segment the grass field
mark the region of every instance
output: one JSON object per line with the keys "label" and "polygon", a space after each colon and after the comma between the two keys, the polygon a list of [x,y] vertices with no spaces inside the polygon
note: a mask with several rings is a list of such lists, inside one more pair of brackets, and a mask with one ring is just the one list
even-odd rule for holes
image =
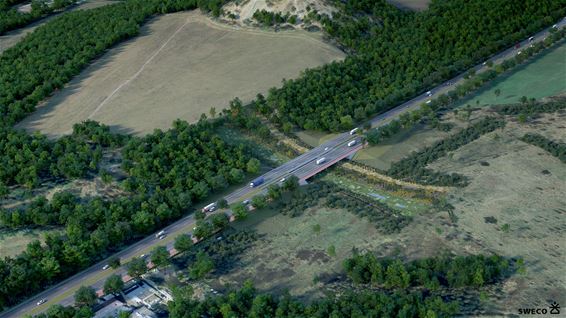
{"label": "grass field", "polygon": [[[561,303],[566,301],[566,277],[563,273],[566,256],[566,247],[563,243],[566,235],[566,222],[564,216],[566,212],[566,165],[539,148],[522,142],[516,139],[527,132],[537,132],[555,140],[566,140],[566,130],[564,126],[566,114],[546,115],[532,123],[524,124],[509,122],[504,131],[492,132],[454,152],[453,157],[445,157],[432,164],[431,168],[443,171],[460,173],[470,177],[471,183],[467,187],[455,189],[449,202],[454,205],[460,231],[468,234],[472,240],[477,241],[477,252],[494,252],[511,257],[522,256],[525,260],[527,273],[514,278],[507,284],[509,295],[501,305],[510,312],[515,312],[517,307],[545,303],[550,299]],[[489,222],[484,218],[494,218]]]}
{"label": "grass field", "polygon": [[167,129],[176,118],[194,121],[214,106],[218,111],[229,106],[228,102],[238,96],[245,102],[274,86],[279,86],[283,78],[297,77],[305,68],[318,66],[345,57],[341,51],[323,42],[319,35],[299,31],[279,32],[244,30],[216,24],[197,11],[159,16],[143,27],[140,36],[110,50],[73,80],[67,87],[58,92],[34,113],[24,120],[19,126],[29,130],[39,130],[49,135],[56,136],[70,132],[72,124],[89,118],[109,125],[116,131],[129,132],[140,134],[151,132],[156,128]]}
{"label": "grass field", "polygon": [[[251,279],[259,289],[277,292],[288,290],[293,295],[300,295],[306,298],[321,295],[319,286],[312,281],[317,276],[324,273],[334,275],[341,271],[342,261],[351,255],[351,249],[355,246],[363,250],[376,248],[379,244],[388,242],[390,238],[380,235],[373,225],[344,210],[320,208],[313,208],[306,211],[300,216],[293,218],[267,210],[251,213],[249,219],[235,224],[237,228],[253,228],[259,233],[260,239],[254,247],[246,251],[241,257],[242,264],[238,266],[230,273],[219,278],[218,282],[238,286],[247,279]],[[328,249],[331,245],[335,247],[336,255],[331,257],[328,253]],[[316,232],[313,228],[316,224],[320,225],[320,232]]]}
{"label": "grass field", "polygon": [[401,132],[382,144],[365,148],[356,153],[354,160],[382,170],[387,170],[393,162],[397,161],[408,155],[412,152],[423,148],[450,135],[450,132],[443,132],[420,125],[407,131]]}
{"label": "grass field", "polygon": [[0,258],[17,255],[26,249],[27,244],[31,243],[32,241],[37,240],[43,241],[43,234],[56,232],[59,230],[22,230],[16,231],[0,230]]}
{"label": "grass field", "polygon": [[[532,97],[537,99],[566,92],[566,43],[561,45],[535,57],[532,61],[527,64],[520,66],[515,70],[498,78],[481,89],[476,93],[458,103],[455,107],[461,107],[468,104],[472,106],[480,105],[501,104],[514,103],[519,101],[522,96]],[[500,89],[500,95],[496,96],[495,91]]]}

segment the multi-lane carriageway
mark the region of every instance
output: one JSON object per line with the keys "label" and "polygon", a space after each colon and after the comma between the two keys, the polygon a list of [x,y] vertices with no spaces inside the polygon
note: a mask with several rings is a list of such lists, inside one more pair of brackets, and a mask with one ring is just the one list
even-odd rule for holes
{"label": "multi-lane carriageway", "polygon": [[[230,203],[237,202],[243,198],[251,195],[257,191],[264,191],[269,185],[279,181],[287,176],[295,175],[303,181],[358,151],[363,145],[359,142],[354,146],[348,147],[347,143],[357,137],[346,132],[300,156],[264,174],[265,183],[255,188],[244,187],[230,194],[226,198]],[[97,289],[102,288],[105,279],[114,273],[122,275],[126,280],[125,269],[121,268],[116,270],[101,270],[108,260],[104,260],[37,295],[20,304],[0,313],[1,318],[23,317],[27,314],[38,314],[54,304],[69,305],[73,304],[73,293],[82,285],[92,286]],[[123,263],[148,251],[156,245],[166,245],[171,253],[175,253],[172,247],[173,241],[176,236],[190,234],[195,224],[194,215],[190,215],[163,229],[169,234],[166,239],[160,240],[152,235],[141,240],[114,255],[121,258]],[[370,120],[373,128],[387,123],[403,113],[418,108],[423,103],[430,99],[430,95],[424,93]],[[472,68],[479,73],[489,68],[486,64],[489,60],[495,65],[519,53],[519,49],[514,46],[497,54],[480,64]],[[547,37],[551,28],[562,29],[566,24],[566,19],[561,19],[557,24],[535,34],[530,38],[516,44],[522,48],[534,43],[542,41]],[[463,73],[456,77],[438,85],[431,89],[434,95],[444,93],[463,81]],[[327,160],[318,166],[316,160],[323,157]],[[38,307],[36,303],[41,299],[48,299]]]}

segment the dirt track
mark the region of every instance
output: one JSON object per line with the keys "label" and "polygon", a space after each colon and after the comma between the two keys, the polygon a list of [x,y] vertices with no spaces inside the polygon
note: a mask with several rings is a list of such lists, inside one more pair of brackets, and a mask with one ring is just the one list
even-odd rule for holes
{"label": "dirt track", "polygon": [[295,78],[306,68],[318,66],[345,57],[340,50],[323,42],[318,35],[300,31],[277,32],[243,29],[215,23],[197,11],[177,13],[159,17],[144,26],[140,36],[112,49],[75,78],[66,88],[58,92],[18,126],[30,130],[39,130],[53,137],[70,132],[72,124],[91,118],[109,125],[115,130],[140,134],[151,132],[154,128],[167,129],[177,117],[193,122],[213,106],[219,111],[227,106],[231,99],[238,97],[245,101],[250,99],[274,86],[280,86],[282,78]]}

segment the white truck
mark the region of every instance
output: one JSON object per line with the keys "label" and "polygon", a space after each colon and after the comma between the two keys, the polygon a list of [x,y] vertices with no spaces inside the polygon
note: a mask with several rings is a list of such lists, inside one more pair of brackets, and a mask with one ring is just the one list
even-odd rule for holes
{"label": "white truck", "polygon": [[357,141],[355,140],[353,140],[347,143],[348,147],[351,147],[357,144]]}
{"label": "white truck", "polygon": [[202,212],[213,212],[216,208],[216,203],[212,203],[206,206],[202,209]]}
{"label": "white truck", "polygon": [[316,160],[316,164],[319,165],[325,162],[326,160],[327,159],[323,157],[321,158],[320,158]]}

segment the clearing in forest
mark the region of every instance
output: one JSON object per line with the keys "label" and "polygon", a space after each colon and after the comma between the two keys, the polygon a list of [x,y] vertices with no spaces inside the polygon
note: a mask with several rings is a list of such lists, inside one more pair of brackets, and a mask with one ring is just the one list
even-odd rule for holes
{"label": "clearing in forest", "polygon": [[269,88],[280,85],[283,78],[295,78],[304,69],[321,65],[345,57],[340,50],[322,41],[319,34],[311,34],[302,31],[272,32],[248,30],[216,24],[197,11],[191,11],[160,16],[142,28],[140,36],[110,50],[58,92],[19,125],[28,130],[39,130],[51,136],[57,136],[70,132],[73,124],[88,119],[92,119],[108,125],[115,131],[140,134],[151,132],[156,128],[167,129],[175,119],[180,118],[192,122],[198,120],[202,113],[208,114],[211,107],[216,107],[217,113],[228,106],[229,101],[236,97],[248,102],[259,93],[266,93]]}

